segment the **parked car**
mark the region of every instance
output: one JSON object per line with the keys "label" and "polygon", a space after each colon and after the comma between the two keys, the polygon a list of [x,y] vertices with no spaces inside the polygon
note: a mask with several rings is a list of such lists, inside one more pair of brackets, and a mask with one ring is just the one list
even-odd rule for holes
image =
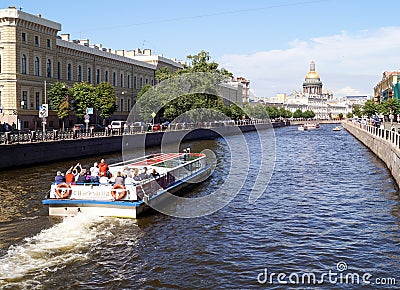
{"label": "parked car", "polygon": [[72,129],[75,130],[84,130],[85,129],[85,125],[83,124],[74,124]]}
{"label": "parked car", "polygon": [[156,124],[148,123],[147,126],[147,130],[150,131],[157,131],[161,130],[161,125],[157,123]]}
{"label": "parked car", "polygon": [[109,126],[108,125],[109,129],[114,130],[119,130],[123,129],[126,123],[126,121],[116,120],[114,122],[113,120]]}
{"label": "parked car", "polygon": [[166,121],[161,124],[162,130],[166,130],[170,124],[170,122],[168,121]]}
{"label": "parked car", "polygon": [[103,131],[105,130],[105,126],[104,126],[100,124],[93,124],[89,126],[89,129],[94,129],[94,131],[101,132],[99,131]]}

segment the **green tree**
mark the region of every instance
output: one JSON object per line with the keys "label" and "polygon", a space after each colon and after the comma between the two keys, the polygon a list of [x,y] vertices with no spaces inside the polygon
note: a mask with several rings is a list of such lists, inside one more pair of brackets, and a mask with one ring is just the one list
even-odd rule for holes
{"label": "green tree", "polygon": [[66,84],[62,82],[57,82],[52,84],[50,89],[47,94],[48,99],[50,108],[56,112],[58,119],[62,121],[62,129],[64,130],[65,126],[64,122],[65,118],[69,116],[71,109],[70,100],[71,102],[70,94],[70,90]]}
{"label": "green tree", "polygon": [[379,112],[385,114],[383,115],[395,114],[399,114],[400,112],[400,103],[398,99],[390,98],[383,102],[379,105]]}
{"label": "green tree", "polygon": [[357,105],[354,105],[352,110],[352,114],[355,115],[360,118],[362,115],[362,113],[361,106],[356,104]]}
{"label": "green tree", "polygon": [[274,119],[279,117],[279,111],[276,107],[272,106],[266,106],[265,109],[269,117],[269,118]]}
{"label": "green tree", "polygon": [[[148,119],[152,112],[159,114],[156,118],[166,117],[171,120],[179,116],[185,115],[185,118],[203,119],[212,114],[212,110],[205,111],[196,109],[204,108],[216,110],[227,114],[231,113],[230,104],[224,105],[222,99],[219,94],[216,84],[224,81],[224,79],[233,75],[225,69],[218,69],[219,64],[211,60],[210,53],[203,51],[195,55],[190,55],[187,57],[188,61],[184,68],[171,74],[167,69],[163,68],[156,71],[156,79],[163,82],[158,86],[152,88],[152,89],[144,87],[138,96],[138,100],[139,113],[143,119]],[[212,77],[206,74],[195,80],[185,79],[182,75],[186,73],[209,73]],[[179,83],[180,77],[186,84]],[[189,88],[197,88],[193,91]]]}
{"label": "green tree", "polygon": [[353,116],[353,113],[350,112],[346,114],[346,118],[350,119],[353,118],[354,114]]}
{"label": "green tree", "polygon": [[375,100],[367,100],[364,105],[362,109],[362,115],[368,115],[366,116],[370,117],[376,113],[377,111],[378,113],[378,105],[373,101]]}
{"label": "green tree", "polygon": [[225,114],[233,120],[238,120],[242,119],[243,116],[245,116],[245,118],[248,118],[247,114],[245,112],[242,108],[235,104],[232,104],[228,107],[225,108],[229,108]]}
{"label": "green tree", "polygon": [[160,82],[170,78],[171,76],[171,74],[168,68],[166,67],[164,67],[157,70],[156,69],[155,76],[157,81]]}
{"label": "green tree", "polygon": [[303,118],[310,119],[311,119],[315,117],[315,113],[311,110],[307,110],[303,112]]}
{"label": "green tree", "polygon": [[340,120],[342,120],[344,115],[342,114],[344,113],[339,113],[338,117],[339,117]]}
{"label": "green tree", "polygon": [[117,99],[114,88],[110,83],[106,82],[101,82],[95,89],[93,93],[94,93],[94,100],[93,104],[95,109],[98,111],[100,116],[105,119],[108,118],[115,112],[117,108],[116,103],[116,99]]}
{"label": "green tree", "polygon": [[73,106],[74,112],[77,117],[82,118],[86,113],[87,108],[90,108],[95,107],[96,103],[96,92],[95,87],[91,84],[84,82],[80,82],[82,83],[75,83],[71,90],[71,92],[73,99]]}
{"label": "green tree", "polygon": [[293,118],[302,118],[303,113],[301,109],[297,109],[293,114]]}
{"label": "green tree", "polygon": [[244,110],[249,117],[255,119],[267,119],[268,117],[268,115],[264,106],[265,105],[260,104],[256,104],[252,105],[248,103],[245,103],[244,106]]}

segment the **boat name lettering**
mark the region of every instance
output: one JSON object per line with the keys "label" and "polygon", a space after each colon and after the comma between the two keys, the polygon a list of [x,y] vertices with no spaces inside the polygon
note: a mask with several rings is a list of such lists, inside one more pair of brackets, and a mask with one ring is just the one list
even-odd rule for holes
{"label": "boat name lettering", "polygon": [[102,198],[100,197],[110,198],[110,190],[88,190],[84,189],[80,190],[81,189],[77,189],[72,191],[72,195],[76,196],[75,197],[79,196],[86,197],[95,197]]}

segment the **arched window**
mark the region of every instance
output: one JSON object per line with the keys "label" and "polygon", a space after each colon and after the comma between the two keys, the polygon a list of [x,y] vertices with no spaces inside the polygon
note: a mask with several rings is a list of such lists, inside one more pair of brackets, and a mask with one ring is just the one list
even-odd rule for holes
{"label": "arched window", "polygon": [[71,75],[72,77],[72,68],[70,62],[67,66],[67,80],[70,81],[72,80]]}
{"label": "arched window", "polygon": [[96,72],[96,84],[100,84],[100,69],[97,69]]}
{"label": "arched window", "polygon": [[115,88],[116,84],[116,72],[113,72],[113,85]]}
{"label": "arched window", "polygon": [[123,87],[123,82],[124,76],[121,72],[120,77],[120,87]]}
{"label": "arched window", "polygon": [[140,90],[143,86],[143,79],[144,78],[140,77],[139,86]]}
{"label": "arched window", "polygon": [[49,59],[48,58],[46,65],[47,77],[51,78],[52,76],[51,60]]}
{"label": "arched window", "polygon": [[[131,87],[131,83],[130,85],[131,81],[130,75],[127,75],[127,87],[130,88]],[[128,108],[129,110],[129,106],[128,104]]]}
{"label": "arched window", "polygon": [[109,82],[109,74],[108,70],[106,71],[105,72],[105,82]]}
{"label": "arched window", "polygon": [[35,57],[34,64],[34,72],[35,76],[40,76],[40,62],[39,57]]}
{"label": "arched window", "polygon": [[23,74],[27,74],[27,61],[26,56],[27,55],[23,54],[21,60],[21,73]]}
{"label": "arched window", "polygon": [[82,82],[82,67],[80,64],[78,67],[78,82]]}

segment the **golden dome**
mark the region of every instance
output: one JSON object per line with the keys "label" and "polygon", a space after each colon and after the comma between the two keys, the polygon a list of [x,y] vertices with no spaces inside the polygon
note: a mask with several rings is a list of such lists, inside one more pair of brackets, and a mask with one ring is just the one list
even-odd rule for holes
{"label": "golden dome", "polygon": [[320,79],[320,78],[319,74],[315,71],[311,71],[307,73],[306,78],[307,79]]}

